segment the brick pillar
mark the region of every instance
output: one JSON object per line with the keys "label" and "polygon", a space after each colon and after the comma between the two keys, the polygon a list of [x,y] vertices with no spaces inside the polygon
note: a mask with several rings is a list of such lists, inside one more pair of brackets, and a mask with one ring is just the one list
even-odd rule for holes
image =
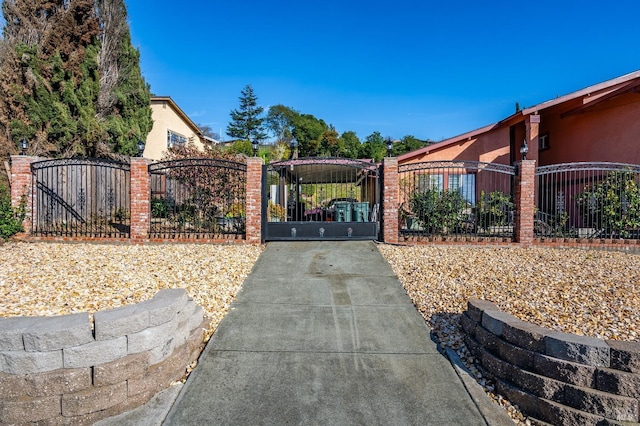
{"label": "brick pillar", "polygon": [[256,157],[251,157],[247,159],[247,175],[246,184],[245,217],[246,243],[259,244],[262,240],[262,233],[261,229],[262,221],[262,158]]}
{"label": "brick pillar", "polygon": [[[525,136],[529,150],[527,157],[529,161],[530,160],[538,161],[539,143],[539,137],[540,115],[529,115],[525,117]],[[520,147],[519,145],[515,149],[519,152]]]}
{"label": "brick pillar", "polygon": [[399,243],[399,222],[398,217],[399,193],[398,163],[397,158],[384,158],[382,168],[382,180],[383,184],[381,218],[383,241],[387,243]]}
{"label": "brick pillar", "polygon": [[515,215],[514,219],[515,225],[514,229],[516,242],[520,243],[522,246],[527,247],[533,243],[534,233],[535,185],[535,160],[525,160],[514,164],[517,168],[517,174],[515,180],[515,193],[514,197],[515,203]]}
{"label": "brick pillar", "polygon": [[130,162],[130,204],[131,202],[130,213],[131,222],[130,229],[130,237],[132,242],[141,242],[148,238],[150,223],[150,175],[148,171],[149,160],[143,158],[133,157]]}
{"label": "brick pillar", "polygon": [[23,195],[27,195],[26,215],[22,225],[25,231],[29,233],[31,229],[32,219],[35,213],[34,206],[35,195],[32,184],[32,175],[30,167],[33,162],[43,160],[42,158],[27,156],[13,155],[10,157],[11,163],[11,203],[13,207],[18,207]]}

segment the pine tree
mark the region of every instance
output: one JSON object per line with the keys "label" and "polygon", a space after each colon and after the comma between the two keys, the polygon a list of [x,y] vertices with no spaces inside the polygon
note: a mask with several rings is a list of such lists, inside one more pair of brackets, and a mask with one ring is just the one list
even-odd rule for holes
{"label": "pine tree", "polygon": [[241,92],[239,109],[232,110],[230,114],[232,120],[227,127],[227,134],[233,138],[260,142],[268,137],[264,128],[264,120],[261,116],[265,108],[258,106],[256,96],[251,85],[247,85]]}

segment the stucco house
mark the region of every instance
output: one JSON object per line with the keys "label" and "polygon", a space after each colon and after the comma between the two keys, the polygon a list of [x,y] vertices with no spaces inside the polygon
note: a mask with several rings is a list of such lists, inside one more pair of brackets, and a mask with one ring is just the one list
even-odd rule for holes
{"label": "stucco house", "polygon": [[498,122],[405,154],[398,157],[399,164],[427,161],[456,160],[478,161],[510,165],[521,159],[520,148],[526,138],[529,149],[528,159],[535,160],[537,165],[545,165],[572,162],[595,161],[618,162],[640,164],[640,71],[636,71],[524,109]]}
{"label": "stucco house", "polygon": [[165,151],[170,147],[177,144],[185,144],[192,141],[198,149],[204,149],[205,144],[216,143],[213,139],[205,137],[197,126],[169,96],[152,96],[151,101],[153,128],[147,137],[143,157],[154,160],[161,160]]}

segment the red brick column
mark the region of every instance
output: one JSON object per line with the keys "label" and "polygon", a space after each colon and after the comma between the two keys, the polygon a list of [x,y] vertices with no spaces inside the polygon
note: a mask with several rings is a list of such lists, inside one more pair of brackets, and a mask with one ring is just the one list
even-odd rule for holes
{"label": "red brick column", "polygon": [[245,222],[246,236],[246,242],[256,244],[261,243],[262,239],[261,224],[262,226],[262,158],[256,157],[247,158],[246,198],[245,203],[246,224]]}
{"label": "red brick column", "polygon": [[150,176],[148,170],[149,160],[142,158],[131,158],[130,165],[130,195],[131,211],[130,216],[131,220],[130,231],[130,237],[132,242],[143,242],[148,236],[150,221]]}
{"label": "red brick column", "polygon": [[515,227],[514,231],[516,241],[525,247],[530,246],[533,242],[534,235],[535,183],[535,160],[524,160],[515,164],[517,168],[517,173],[515,181],[515,192],[514,196],[515,206],[515,217],[514,215]]}
{"label": "red brick column", "polygon": [[31,229],[32,219],[35,213],[34,206],[34,195],[32,184],[32,175],[30,167],[33,162],[43,160],[37,157],[14,155],[10,157],[11,161],[11,203],[13,207],[18,207],[23,195],[27,195],[26,215],[22,225],[25,231],[29,233]]}
{"label": "red brick column", "polygon": [[381,218],[383,241],[387,243],[399,243],[399,222],[398,217],[399,195],[399,189],[398,166],[397,158],[384,158],[382,168],[382,178],[383,184]]}

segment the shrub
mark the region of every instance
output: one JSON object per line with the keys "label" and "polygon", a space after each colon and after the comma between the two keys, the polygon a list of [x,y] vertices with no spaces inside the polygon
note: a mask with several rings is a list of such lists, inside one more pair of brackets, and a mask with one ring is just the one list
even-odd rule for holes
{"label": "shrub", "polygon": [[486,228],[490,226],[503,226],[508,224],[510,214],[513,210],[514,206],[510,196],[499,191],[493,191],[487,195],[484,190],[481,193],[476,208],[476,218],[478,226],[482,228]]}
{"label": "shrub", "polygon": [[462,213],[467,206],[467,202],[459,191],[455,190],[452,191],[448,190],[441,191],[435,190],[428,190],[424,192],[414,193],[410,201],[411,210],[413,211],[419,221],[422,228],[431,233],[445,233],[450,232],[459,227],[463,221]]}
{"label": "shrub", "polygon": [[170,211],[170,203],[164,198],[151,198],[151,214],[153,218],[167,218]]}
{"label": "shrub", "polygon": [[18,208],[13,208],[11,204],[11,196],[6,186],[0,183],[0,238],[6,241],[10,237],[23,230],[22,223],[26,214],[26,195],[23,195]]}
{"label": "shrub", "polygon": [[584,191],[576,196],[576,202],[583,219],[585,226],[604,230],[608,235],[626,237],[632,236],[632,231],[640,230],[640,190],[638,185],[636,173],[629,171],[616,171],[608,174],[602,181],[586,186]]}
{"label": "shrub", "polygon": [[269,199],[268,205],[269,215],[271,219],[274,219],[284,221],[286,216],[286,209],[282,206],[278,204],[274,203],[270,200]]}

